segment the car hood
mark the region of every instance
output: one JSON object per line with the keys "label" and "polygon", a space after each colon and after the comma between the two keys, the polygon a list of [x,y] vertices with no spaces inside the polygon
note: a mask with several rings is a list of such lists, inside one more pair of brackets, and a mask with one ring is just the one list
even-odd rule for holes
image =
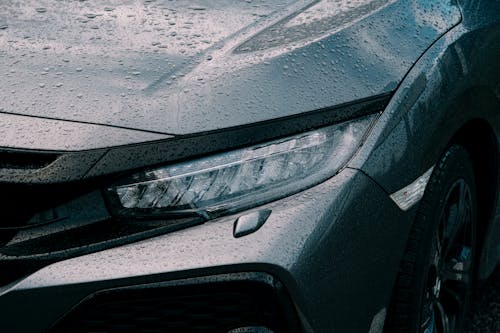
{"label": "car hood", "polygon": [[124,128],[173,135],[187,135],[284,117],[349,102],[394,90],[420,54],[445,32],[460,20],[459,10],[447,1],[402,1],[380,0],[335,1],[251,0],[241,1],[219,0],[176,1],[158,0],[45,1],[33,0],[5,0],[0,5],[0,70],[2,77],[0,92],[0,113]]}

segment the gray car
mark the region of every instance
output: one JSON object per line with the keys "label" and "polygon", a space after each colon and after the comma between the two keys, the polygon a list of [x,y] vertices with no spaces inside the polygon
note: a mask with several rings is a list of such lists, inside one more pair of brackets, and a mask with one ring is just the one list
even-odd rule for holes
{"label": "gray car", "polygon": [[87,0],[1,0],[0,13],[0,332],[98,333],[137,332],[201,333],[376,332],[446,333],[466,331],[473,290],[500,264],[499,180],[500,88],[500,0]]}

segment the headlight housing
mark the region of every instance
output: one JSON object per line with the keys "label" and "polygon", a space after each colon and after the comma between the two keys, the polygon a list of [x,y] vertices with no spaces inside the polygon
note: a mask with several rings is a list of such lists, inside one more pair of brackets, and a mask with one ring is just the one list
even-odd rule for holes
{"label": "headlight housing", "polygon": [[106,191],[113,213],[118,216],[155,217],[198,215],[207,219],[255,206],[287,196],[314,185],[334,175],[345,165],[362,142],[364,135],[377,115],[371,115],[350,121],[258,145],[154,169],[139,173],[110,187]]}

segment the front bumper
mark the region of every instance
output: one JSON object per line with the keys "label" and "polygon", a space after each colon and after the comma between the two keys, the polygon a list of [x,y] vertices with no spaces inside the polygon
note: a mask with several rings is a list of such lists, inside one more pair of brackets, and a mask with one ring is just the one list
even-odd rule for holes
{"label": "front bumper", "polygon": [[374,316],[387,306],[415,209],[403,213],[379,186],[361,172],[347,168],[331,179],[308,190],[252,210],[270,209],[272,212],[264,225],[257,231],[241,238],[233,237],[234,220],[247,212],[221,218],[196,226],[134,243],[57,262],[0,289],[0,330],[7,332],[48,332],[57,321],[78,310],[81,301],[106,290],[143,285],[153,286],[182,284],[187,285],[216,282],[223,276],[225,281],[241,280],[258,281],[264,276],[278,283],[289,301],[285,301],[287,318],[298,318],[298,325],[303,332],[330,332],[335,331],[368,332]]}

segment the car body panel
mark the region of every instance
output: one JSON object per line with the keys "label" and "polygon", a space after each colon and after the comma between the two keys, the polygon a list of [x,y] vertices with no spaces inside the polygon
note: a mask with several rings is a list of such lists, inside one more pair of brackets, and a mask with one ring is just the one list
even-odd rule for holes
{"label": "car body panel", "polygon": [[[322,126],[317,116],[340,122],[360,114],[344,111],[377,96],[384,104],[370,110],[380,115],[356,154],[344,169],[326,181],[298,193],[240,213],[136,239],[95,246],[51,260],[0,287],[1,330],[21,332],[44,331],[81,302],[103,290],[147,284],[153,286],[188,279],[216,280],[221,274],[264,273],[280,281],[290,295],[303,332],[371,332],[373,320],[383,321],[418,204],[403,212],[391,199],[389,195],[413,182],[435,164],[458,129],[471,120],[481,120],[498,135],[498,71],[497,52],[499,16],[492,1],[358,1],[352,11],[346,7],[328,15],[316,10],[328,2],[324,1],[267,2],[262,8],[249,2],[203,1],[194,7],[187,1],[72,2],[66,19],[56,23],[57,29],[46,28],[59,9],[46,2],[11,0],[13,17],[0,13],[0,40],[1,68],[9,88],[0,90],[0,113],[5,117],[38,117],[39,121],[53,121],[62,126],[75,126],[68,136],[75,141],[39,143],[35,148],[60,153],[54,163],[35,172],[0,170],[0,180],[14,186],[24,183],[33,188],[35,184],[72,186],[91,183],[93,191],[47,210],[51,213],[63,207],[70,218],[47,225],[27,237],[37,238],[36,232],[65,232],[68,223],[127,222],[111,219],[100,190],[116,179],[144,169],[238,147]],[[479,277],[486,278],[500,259],[500,215],[494,211],[488,224]],[[237,217],[265,208],[273,211],[260,230],[236,239],[232,231]],[[96,126],[95,136],[78,142],[78,130],[89,131]],[[1,145],[26,149],[13,135]],[[233,17],[215,21],[229,2]],[[189,45],[176,37],[170,46],[166,41],[177,35],[201,43]],[[125,35],[123,27],[132,22],[137,35]],[[104,131],[126,133],[107,141]],[[32,36],[23,37],[21,26],[30,26]],[[304,28],[310,28],[314,35],[305,37]],[[61,44],[54,40],[56,34],[62,34]],[[203,42],[205,32],[213,38]],[[274,37],[285,36],[278,45]],[[58,216],[36,211],[36,215]],[[348,115],[345,119],[329,113]],[[184,32],[172,37],[175,29]],[[278,126],[284,120],[286,129]]]}
{"label": "car body panel", "polygon": [[[6,147],[17,150],[46,151],[57,151],[62,152],[100,149],[151,141],[164,140],[172,137],[168,135],[153,133],[130,129],[87,123],[51,119],[17,115],[0,113],[0,130],[2,134],[0,138],[0,147]],[[19,133],[26,133],[26,135],[19,135]]]}
{"label": "car body panel", "polygon": [[[404,213],[385,195],[381,188],[361,172],[346,169],[335,177],[313,188],[259,208],[272,210],[270,217],[260,229],[249,235],[239,238],[233,237],[233,225],[238,217],[246,212],[222,218],[191,228],[120,247],[70,259],[49,265],[0,292],[0,306],[3,315],[2,326],[5,330],[31,331],[36,327],[46,327],[75,304],[96,291],[115,287],[239,272],[265,272],[274,276],[285,285],[302,317],[305,327],[309,327],[311,332],[330,332],[338,326],[350,331],[368,331],[372,318],[390,299],[391,291],[405,239],[397,236],[407,232],[415,211]],[[31,313],[30,321],[19,322],[16,318],[20,308]],[[354,300],[358,305],[356,310],[345,306]],[[52,301],[47,303],[46,295],[51,295]],[[366,297],[367,292],[374,297]]]}
{"label": "car body panel", "polygon": [[[0,18],[6,28],[0,31],[1,65],[7,89],[0,90],[0,111],[9,113],[110,125],[178,135],[192,134],[289,116],[336,105],[394,90],[418,57],[440,36],[460,21],[459,8],[446,1],[412,1],[364,0],[351,4],[323,1],[301,1],[285,6],[286,2],[275,1],[256,6],[246,2],[218,1],[200,1],[200,8],[194,8],[189,1],[141,3],[131,0],[119,5],[113,1],[76,3],[66,7],[64,17],[56,4],[12,0],[3,3]],[[252,39],[266,38],[272,40],[272,29],[279,30],[288,37],[278,44],[271,42],[263,49],[252,50]],[[305,35],[303,31],[313,31],[312,35]],[[42,7],[42,14],[34,9]]]}
{"label": "car body panel", "polygon": [[[482,2],[464,2],[475,9],[465,9],[468,14],[464,16],[464,22],[455,28],[432,46],[409,73],[372,132],[369,139],[349,165],[362,170],[372,177],[389,193],[393,193],[411,183],[436,163],[442,153],[458,131],[467,124],[476,121],[483,121],[495,137],[497,152],[500,138],[500,80],[499,74],[500,68],[500,24],[498,20],[500,13],[500,5],[489,6]],[[486,240],[486,262],[480,272],[483,278],[489,275],[500,260],[498,254],[497,243],[500,232],[498,209],[489,216],[489,235],[497,241]],[[499,182],[497,177],[493,182]]]}

